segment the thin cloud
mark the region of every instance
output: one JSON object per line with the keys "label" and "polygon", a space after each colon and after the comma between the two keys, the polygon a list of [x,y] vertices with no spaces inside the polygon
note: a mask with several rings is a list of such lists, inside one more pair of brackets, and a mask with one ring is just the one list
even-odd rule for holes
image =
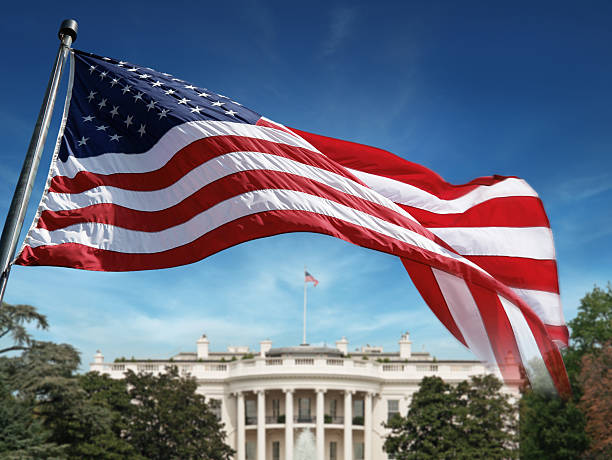
{"label": "thin cloud", "polygon": [[357,12],[355,8],[345,7],[340,7],[335,9],[331,13],[331,19],[328,37],[323,43],[322,56],[328,57],[336,53],[349,37],[357,17]]}
{"label": "thin cloud", "polygon": [[604,173],[591,176],[574,178],[563,182],[560,186],[558,191],[561,198],[566,201],[577,201],[592,197],[612,190],[612,174],[608,173]]}

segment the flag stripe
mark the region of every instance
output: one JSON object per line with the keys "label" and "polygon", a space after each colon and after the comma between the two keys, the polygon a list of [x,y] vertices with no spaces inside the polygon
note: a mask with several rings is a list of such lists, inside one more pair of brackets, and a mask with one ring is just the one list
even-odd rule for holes
{"label": "flag stripe", "polygon": [[536,290],[512,288],[526,303],[530,305],[533,310],[541,317],[545,324],[559,326],[566,325],[561,307],[561,300],[559,294]]}
{"label": "flag stripe", "polygon": [[460,253],[467,256],[480,255],[489,255],[509,257],[529,257],[535,259],[555,259],[554,247],[552,243],[551,230],[547,227],[460,227],[458,228],[431,228],[431,231],[445,241]]}
{"label": "flag stripe", "polygon": [[400,205],[426,227],[471,227],[486,226],[509,227],[550,227],[549,221],[545,213],[540,199],[536,197],[512,196],[510,197],[493,198],[473,206],[462,213],[454,213],[438,214],[414,206]]}

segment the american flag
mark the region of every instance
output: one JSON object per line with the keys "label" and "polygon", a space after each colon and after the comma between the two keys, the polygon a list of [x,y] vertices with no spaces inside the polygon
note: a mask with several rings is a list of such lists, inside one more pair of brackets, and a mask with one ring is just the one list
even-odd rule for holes
{"label": "american flag", "polygon": [[534,190],[520,178],[495,176],[476,179],[465,185],[450,185],[432,171],[379,149],[291,129],[266,118],[226,96],[152,69],[75,50],[71,62],[70,88],[61,130],[42,201],[16,262],[22,265],[50,265],[105,271],[157,269],[192,263],[241,242],[288,232],[318,232],[400,257],[427,304],[453,335],[509,382],[521,367],[531,381],[568,395],[570,387],[557,344],[567,345],[568,335],[561,309],[552,234],[543,206]]}
{"label": "american flag", "polygon": [[305,283],[312,282],[316,288],[317,284],[318,286],[319,281],[307,271],[305,269]]}

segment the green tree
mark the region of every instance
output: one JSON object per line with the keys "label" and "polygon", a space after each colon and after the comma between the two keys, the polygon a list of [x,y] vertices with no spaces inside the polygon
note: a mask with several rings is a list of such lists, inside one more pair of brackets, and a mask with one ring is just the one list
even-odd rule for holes
{"label": "green tree", "polygon": [[0,355],[12,351],[21,351],[30,347],[33,341],[31,334],[26,329],[26,324],[33,324],[38,328],[47,330],[48,326],[47,317],[37,312],[35,308],[29,305],[10,305],[2,302],[0,309],[0,339],[11,337],[13,343],[7,347],[0,348]]}
{"label": "green tree", "polygon": [[609,282],[605,290],[595,286],[593,290],[585,295],[581,300],[577,316],[568,323],[571,333],[570,346],[564,351],[563,356],[572,387],[573,397],[566,401],[553,396],[537,393],[526,389],[522,397],[520,408],[520,455],[522,459],[572,459],[582,457],[589,449],[589,439],[585,430],[588,420],[597,420],[597,414],[591,411],[605,409],[601,404],[606,400],[600,400],[598,404],[592,404],[592,396],[588,396],[590,403],[580,403],[585,391],[593,395],[588,386],[592,384],[586,377],[580,377],[583,370],[583,363],[591,359],[596,359],[602,352],[605,343],[612,340],[612,289]]}
{"label": "green tree", "polygon": [[225,444],[225,434],[222,424],[210,409],[203,396],[196,393],[197,384],[194,378],[186,377],[179,377],[177,367],[167,367],[167,372],[156,376],[151,374],[127,372],[125,381],[129,389],[128,393],[131,403],[126,417],[125,434],[126,440],[133,445],[140,454],[149,459],[192,459],[227,460],[234,454],[233,450]]}
{"label": "green tree", "polygon": [[515,456],[516,441],[513,432],[516,415],[516,410],[507,397],[499,392],[503,384],[493,376],[483,376],[462,382],[454,387],[438,377],[424,377],[418,391],[414,393],[406,417],[397,416],[385,425],[392,430],[384,444],[384,450],[400,460],[417,459],[494,459],[511,458]]}

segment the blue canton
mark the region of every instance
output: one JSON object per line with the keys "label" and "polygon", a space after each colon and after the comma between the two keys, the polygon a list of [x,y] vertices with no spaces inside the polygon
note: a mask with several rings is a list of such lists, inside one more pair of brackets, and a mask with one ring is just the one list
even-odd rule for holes
{"label": "blue canton", "polygon": [[68,118],[59,152],[60,161],[66,161],[69,155],[81,158],[94,156],[110,152],[141,153],[148,150],[172,127],[189,121],[212,120],[255,124],[262,116],[223,95],[188,83],[171,75],[129,63],[74,50],[75,71],[73,89]]}

